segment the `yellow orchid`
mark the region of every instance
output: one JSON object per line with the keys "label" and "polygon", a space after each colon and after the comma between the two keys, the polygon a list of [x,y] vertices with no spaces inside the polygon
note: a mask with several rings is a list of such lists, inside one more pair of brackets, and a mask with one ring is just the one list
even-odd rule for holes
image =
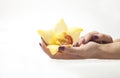
{"label": "yellow orchid", "polygon": [[54,27],[54,30],[38,30],[38,34],[42,37],[47,44],[48,44],[47,47],[50,51],[51,54],[54,55],[58,52],[58,49],[60,45],[71,45],[75,42],[78,41],[80,33],[82,33],[80,32],[84,30],[81,28],[74,27],[72,28],[67,28],[67,26],[62,18],[59,23],[55,25],[57,26]]}

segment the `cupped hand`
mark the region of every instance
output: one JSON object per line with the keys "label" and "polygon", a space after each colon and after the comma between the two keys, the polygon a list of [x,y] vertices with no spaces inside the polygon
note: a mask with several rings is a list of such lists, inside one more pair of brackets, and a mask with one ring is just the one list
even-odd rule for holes
{"label": "cupped hand", "polygon": [[40,45],[43,50],[50,58],[57,59],[79,59],[94,58],[99,58],[97,51],[97,49],[99,45],[98,43],[94,42],[90,42],[86,44],[82,44],[80,47],[76,47],[70,46],[72,47],[64,45],[59,47],[59,51],[54,55],[51,55],[50,51],[49,50],[46,46],[48,45],[43,42],[41,43],[40,44]]}
{"label": "cupped hand", "polygon": [[[49,49],[48,49],[46,44],[43,42],[41,43],[39,43],[39,44],[44,52],[51,58],[54,59],[80,59],[81,58],[82,60],[82,57],[79,57],[79,55],[75,55],[66,53],[61,51],[59,51],[54,55],[51,54]],[[61,46],[60,48],[62,48]]]}

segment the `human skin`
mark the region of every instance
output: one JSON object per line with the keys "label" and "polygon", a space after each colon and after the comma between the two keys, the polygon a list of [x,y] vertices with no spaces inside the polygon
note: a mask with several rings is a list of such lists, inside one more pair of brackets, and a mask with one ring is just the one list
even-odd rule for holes
{"label": "human skin", "polygon": [[41,43],[40,44],[40,45],[45,53],[47,53],[49,57],[53,58],[54,59],[88,59],[92,58],[101,59],[120,59],[120,39],[118,39],[114,41],[113,41],[111,36],[109,35],[104,34],[103,34],[95,31],[91,32],[87,34],[81,38],[80,39],[79,41],[75,43],[72,47],[63,45],[59,47],[59,51],[54,55],[51,55],[49,49],[46,47],[47,45],[42,38],[43,42]]}

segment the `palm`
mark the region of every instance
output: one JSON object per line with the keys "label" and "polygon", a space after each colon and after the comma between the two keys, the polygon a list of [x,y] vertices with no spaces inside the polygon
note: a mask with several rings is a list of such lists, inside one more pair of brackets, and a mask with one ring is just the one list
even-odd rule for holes
{"label": "palm", "polygon": [[[79,54],[72,54],[68,52],[58,52],[54,55],[51,55],[51,54],[48,48],[46,48],[46,44],[43,42],[41,45],[42,48],[45,53],[47,53],[48,56],[54,59],[81,59],[86,58],[86,57],[78,55]],[[86,44],[85,45],[81,45],[81,46],[77,48],[81,49],[79,50],[84,49],[87,51],[85,52],[84,53],[86,53],[87,54],[89,50],[89,56],[92,51],[93,50],[95,50],[92,48],[96,48],[94,47],[98,44],[94,42],[90,42]],[[84,51],[80,51],[77,53],[83,53],[83,52]],[[87,55],[86,54],[86,56],[87,56]]]}
{"label": "palm", "polygon": [[54,55],[51,55],[51,54],[48,48],[47,48],[45,43],[43,42],[42,41],[41,47],[43,50],[50,58],[55,59],[77,59],[81,58],[77,55],[73,55],[66,53],[62,52],[58,52]]}

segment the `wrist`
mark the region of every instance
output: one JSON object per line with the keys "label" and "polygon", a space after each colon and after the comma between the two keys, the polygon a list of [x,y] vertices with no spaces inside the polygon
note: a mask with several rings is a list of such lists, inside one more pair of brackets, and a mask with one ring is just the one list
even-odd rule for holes
{"label": "wrist", "polygon": [[105,46],[107,44],[99,44],[98,49],[98,58],[102,59],[107,58],[109,53],[107,51],[106,53]]}
{"label": "wrist", "polygon": [[108,47],[111,47],[107,44],[99,44],[96,50],[97,50],[96,53],[96,57],[94,58],[105,59],[109,59],[113,58],[113,53],[110,52]]}
{"label": "wrist", "polygon": [[102,59],[120,59],[120,51],[119,53],[120,50],[119,45],[120,43],[109,43],[107,44],[100,44],[99,47],[99,58]]}

